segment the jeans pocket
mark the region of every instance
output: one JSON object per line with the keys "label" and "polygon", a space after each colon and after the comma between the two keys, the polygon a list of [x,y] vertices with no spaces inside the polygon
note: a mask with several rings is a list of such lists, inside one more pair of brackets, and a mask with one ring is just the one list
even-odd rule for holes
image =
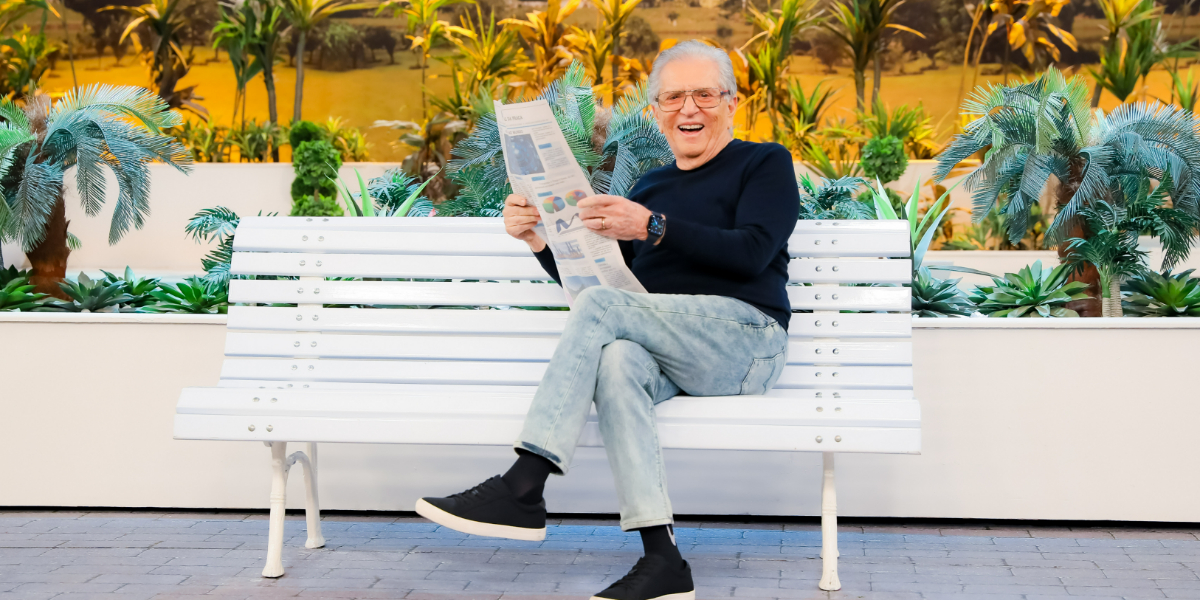
{"label": "jeans pocket", "polygon": [[759,395],[764,394],[772,387],[779,377],[786,362],[786,350],[772,357],[753,360],[747,374],[742,383],[740,395]]}

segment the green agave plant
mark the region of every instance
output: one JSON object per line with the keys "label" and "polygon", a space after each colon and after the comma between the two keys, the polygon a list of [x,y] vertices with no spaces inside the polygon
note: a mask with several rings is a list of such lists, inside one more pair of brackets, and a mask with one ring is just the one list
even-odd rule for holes
{"label": "green agave plant", "polygon": [[162,284],[159,289],[150,293],[156,302],[144,306],[139,312],[160,313],[221,314],[228,313],[228,294],[227,287],[217,285],[200,277],[191,277],[177,284]]}
{"label": "green agave plant", "polygon": [[22,278],[28,280],[30,274],[30,270],[18,270],[13,264],[6,268],[0,268],[0,287],[15,279]]}
{"label": "green agave plant", "polygon": [[1164,273],[1146,272],[1135,276],[1126,281],[1126,286],[1132,293],[1123,300],[1123,309],[1128,315],[1142,317],[1200,317],[1200,278],[1191,278],[1194,269],[1190,269],[1173,276],[1169,270]]}
{"label": "green agave plant", "polygon": [[844,220],[869,219],[874,216],[871,206],[855,199],[854,195],[860,187],[866,185],[866,180],[858,177],[847,176],[834,179],[827,179],[821,176],[811,177],[806,173],[797,180],[800,194],[800,220],[823,220],[827,219]]}
{"label": "green agave plant", "polygon": [[[605,126],[589,79],[583,65],[577,61],[572,63],[564,76],[550,84],[539,97],[548,102],[572,152],[598,194],[626,195],[645,172],[672,162],[675,158],[648,109],[649,103],[645,87],[640,85],[627,92],[610,112]],[[455,145],[447,168],[450,179],[462,187],[459,196],[438,205],[438,213],[446,215],[481,216],[500,216],[507,196],[512,193],[503,159],[501,139],[493,111],[480,115],[472,134]],[[598,146],[592,141],[601,135],[605,141]]]}
{"label": "green agave plant", "polygon": [[135,276],[131,268],[127,266],[122,277],[109,272],[102,270],[106,282],[123,285],[122,292],[133,298],[125,303],[125,307],[132,309],[143,306],[153,298],[149,294],[160,286],[159,278],[142,278]]}
{"label": "green agave plant", "polygon": [[979,307],[979,311],[990,317],[1078,317],[1078,313],[1065,307],[1069,301],[1088,299],[1084,282],[1068,282],[1071,266],[1063,264],[1049,271],[1044,270],[1040,261],[1023,268],[1017,274],[1008,273],[1002,278],[993,278],[994,286],[977,286],[969,299]]}
{"label": "green agave plant", "polygon": [[68,280],[58,284],[70,300],[48,300],[39,310],[74,312],[99,312],[131,301],[133,297],[125,292],[125,284],[121,282],[110,282],[104,279],[93,280],[81,272],[74,282]]}
{"label": "green agave plant", "polygon": [[938,279],[932,276],[927,268],[921,267],[912,283],[912,314],[921,317],[933,317],[938,318],[954,316],[961,316],[968,317],[976,311],[976,307],[957,286],[961,279]]}
{"label": "green agave plant", "polygon": [[33,293],[35,286],[28,283],[28,277],[14,277],[5,282],[0,284],[0,311],[29,311],[39,306],[47,294]]}

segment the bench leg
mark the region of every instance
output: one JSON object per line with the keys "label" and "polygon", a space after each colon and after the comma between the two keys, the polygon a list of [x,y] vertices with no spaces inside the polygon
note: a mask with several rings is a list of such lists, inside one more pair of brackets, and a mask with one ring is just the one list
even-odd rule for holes
{"label": "bench leg", "polygon": [[307,460],[302,459],[302,454],[296,452],[296,458],[302,463],[304,470],[306,493],[306,516],[308,537],[305,546],[310,549],[323,547],[326,543],[321,530],[319,500],[317,486],[318,463],[317,456],[317,443],[306,443]]}
{"label": "bench leg", "polygon": [[826,451],[823,455],[823,477],[821,514],[822,536],[822,576],[819,583],[819,588],[828,591],[840,590],[841,586],[837,571],[837,561],[839,554],[837,548],[837,516],[835,482],[834,454]]}
{"label": "bench leg", "polygon": [[275,578],[280,577],[284,574],[281,555],[284,535],[287,475],[290,464],[286,455],[287,442],[268,442],[272,456],[272,484],[270,496],[270,506],[269,529],[266,564],[262,573],[263,577]]}

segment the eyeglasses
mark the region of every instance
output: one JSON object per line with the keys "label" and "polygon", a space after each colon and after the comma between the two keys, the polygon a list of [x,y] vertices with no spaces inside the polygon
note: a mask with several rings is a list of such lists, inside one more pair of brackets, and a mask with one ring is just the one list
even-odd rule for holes
{"label": "eyeglasses", "polygon": [[686,98],[690,96],[697,108],[713,108],[719,105],[723,97],[731,92],[714,88],[701,88],[692,90],[683,90],[662,92],[655,99],[658,107],[665,112],[673,112],[681,110],[686,102]]}

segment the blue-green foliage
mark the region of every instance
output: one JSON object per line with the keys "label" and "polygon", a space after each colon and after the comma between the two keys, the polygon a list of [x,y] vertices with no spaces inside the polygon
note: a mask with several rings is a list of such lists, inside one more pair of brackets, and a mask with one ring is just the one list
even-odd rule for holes
{"label": "blue-green foliage", "polygon": [[[552,83],[540,97],[548,102],[575,158],[584,170],[597,194],[627,195],[637,181],[645,172],[672,162],[674,158],[667,143],[650,114],[645,88],[641,85],[625,94],[612,111],[604,130],[604,140],[598,149],[594,140],[597,128],[597,101],[592,90],[592,83],[581,64],[575,61],[563,77]],[[489,111],[480,115],[472,134],[455,146],[447,166],[451,180],[462,187],[459,196],[438,206],[438,214],[476,216],[500,216],[505,198],[512,193],[504,164],[502,144],[494,112]]]}
{"label": "blue-green foliage", "polygon": [[[388,170],[380,176],[370,180],[367,185],[368,194],[375,200],[378,206],[378,216],[392,216],[411,196],[422,188],[422,182],[398,168]],[[423,195],[418,196],[404,216],[420,217],[429,216],[433,211],[433,203]],[[361,201],[360,194],[354,194],[355,198]]]}
{"label": "blue-green foliage", "polygon": [[870,219],[874,217],[872,205],[855,199],[854,195],[860,187],[867,185],[863,178],[847,176],[832,180],[818,176],[814,178],[805,173],[798,180],[800,196],[800,208],[799,219],[803,220],[842,219]]}
{"label": "blue-green foliage", "polygon": [[62,191],[65,170],[76,166],[76,186],[83,208],[89,217],[98,214],[105,201],[105,169],[111,170],[116,176],[119,192],[109,232],[109,244],[117,243],[130,228],[140,228],[149,212],[150,182],[148,163],[162,161],[187,174],[193,158],[189,151],[161,130],[181,124],[182,118],[155,94],[139,87],[96,84],[68,91],[53,107],[48,97],[40,94],[30,97],[24,110],[9,99],[0,100],[0,213],[0,238],[16,240],[29,252],[43,241],[47,224]]}

